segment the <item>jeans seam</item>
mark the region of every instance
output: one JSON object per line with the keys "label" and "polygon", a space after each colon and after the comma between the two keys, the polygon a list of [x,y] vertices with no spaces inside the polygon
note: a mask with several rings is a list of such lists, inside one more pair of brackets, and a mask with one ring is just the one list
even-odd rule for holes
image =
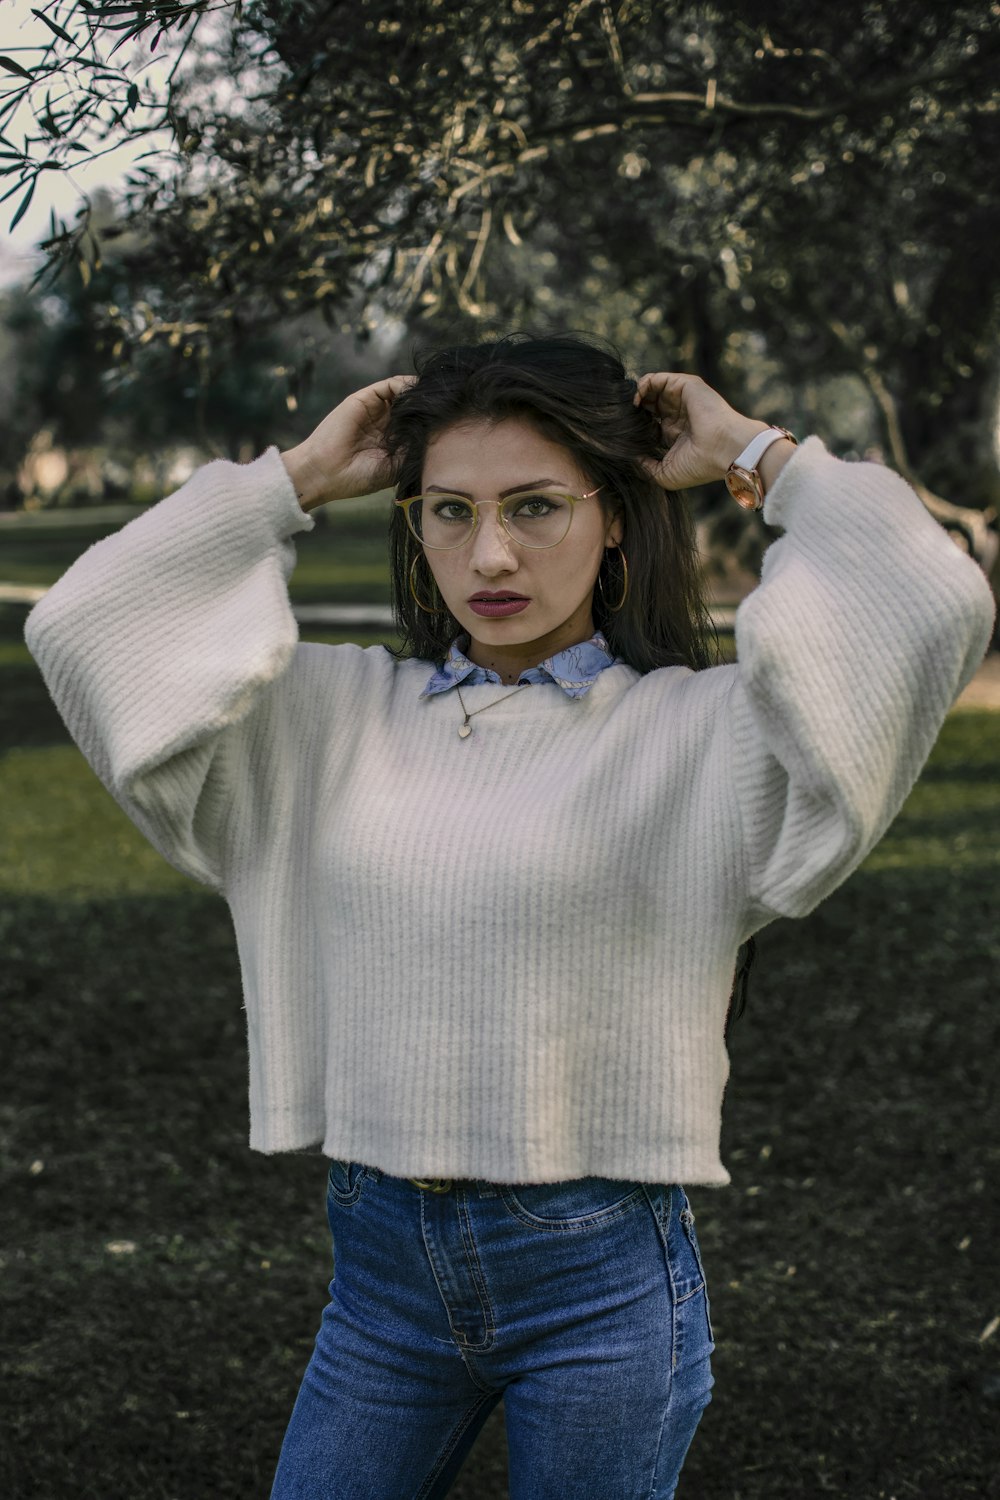
{"label": "jeans seam", "polygon": [[[467,1348],[474,1352],[489,1352],[494,1341],[495,1329],[492,1319],[492,1306],[487,1297],[484,1305],[481,1284],[477,1282],[477,1290],[479,1294],[487,1332],[485,1341],[479,1345],[463,1344],[452,1330],[452,1342],[462,1356],[464,1364],[470,1376],[485,1394],[489,1394],[489,1389],[484,1387],[474,1374],[463,1356]],[[441,1281],[433,1252],[427,1238],[427,1224],[423,1194],[421,1194],[420,1212],[421,1234],[426,1254],[450,1328],[451,1328],[451,1309]]]}
{"label": "jeans seam", "polygon": [[669,1390],[662,1416],[648,1493],[647,1500],[655,1500],[657,1484],[657,1473],[661,1451],[663,1446],[663,1435],[666,1430],[673,1403],[676,1386],[675,1359],[675,1352],[672,1344],[672,1360]]}
{"label": "jeans seam", "polygon": [[483,1391],[453,1430],[444,1449],[438,1456],[431,1470],[425,1478],[412,1500],[427,1500],[430,1490],[442,1472],[464,1433],[485,1403],[495,1393],[488,1391]]}
{"label": "jeans seam", "polygon": [[495,1341],[496,1328],[493,1308],[474,1235],[466,1194],[462,1190],[457,1196],[458,1200],[457,1205],[463,1236],[472,1269],[484,1316],[485,1334],[484,1342],[475,1348],[480,1352],[488,1350]]}
{"label": "jeans seam", "polygon": [[[711,1306],[707,1278],[694,1224],[695,1216],[691,1209],[681,1211],[679,1218],[683,1230],[694,1254],[701,1278],[701,1285],[688,1295],[693,1297],[699,1291],[704,1292],[706,1321],[710,1341],[714,1344],[714,1331],[711,1315]],[[687,1296],[682,1301],[690,1300]]]}

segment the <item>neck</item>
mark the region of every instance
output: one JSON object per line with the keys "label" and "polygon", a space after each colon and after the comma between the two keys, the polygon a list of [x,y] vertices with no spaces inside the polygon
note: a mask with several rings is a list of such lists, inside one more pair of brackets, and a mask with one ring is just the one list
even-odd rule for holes
{"label": "neck", "polygon": [[459,638],[459,646],[467,658],[477,665],[496,672],[504,683],[516,684],[522,672],[572,645],[588,640],[596,631],[592,617],[586,622],[575,626],[570,622],[545,636],[529,642],[505,644],[482,643],[472,639],[468,631]]}

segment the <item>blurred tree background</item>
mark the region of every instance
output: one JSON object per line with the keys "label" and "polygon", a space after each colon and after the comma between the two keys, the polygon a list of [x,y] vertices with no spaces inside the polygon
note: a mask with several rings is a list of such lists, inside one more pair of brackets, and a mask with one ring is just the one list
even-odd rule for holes
{"label": "blurred tree background", "polygon": [[[1000,148],[1000,4],[848,0],[833,9],[798,0],[691,3],[633,0],[316,0],[44,5],[52,42],[30,67],[6,56],[0,136],[13,216],[25,209],[41,172],[70,168],[81,151],[167,127],[174,146],[136,167],[119,199],[85,202],[72,225],[53,219],[39,275],[1,300],[8,422],[0,444],[0,492],[20,504],[17,466],[41,426],[66,448],[98,443],[123,454],[180,441],[232,457],[299,440],[333,403],[389,366],[406,369],[414,340],[435,342],[514,327],[583,329],[614,339],[632,369],[693,369],[742,410],[820,435],[842,457],[878,457],[898,469],[996,580],[1000,377],[1000,201],[993,187]],[[754,570],[769,539],[759,518],[737,511],[720,487],[692,497],[707,544]],[[131,76],[115,49],[134,38],[177,57],[161,95]],[[20,98],[30,98],[38,131],[17,143],[5,126]]]}

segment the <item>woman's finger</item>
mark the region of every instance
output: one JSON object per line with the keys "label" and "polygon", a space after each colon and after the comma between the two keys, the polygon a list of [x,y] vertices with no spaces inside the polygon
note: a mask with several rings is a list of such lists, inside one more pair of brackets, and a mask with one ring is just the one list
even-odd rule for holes
{"label": "woman's finger", "polygon": [[381,426],[387,419],[394,400],[398,396],[419,378],[415,375],[396,375],[371,384],[354,393],[355,397],[360,400],[369,420]]}
{"label": "woman's finger", "polygon": [[668,412],[676,413],[680,408],[683,397],[683,388],[686,381],[696,378],[680,372],[655,372],[644,374],[638,382],[638,388],[633,400],[636,405],[645,404],[659,415]]}
{"label": "woman's finger", "polygon": [[376,393],[382,399],[391,399],[417,381],[419,377],[415,375],[396,375],[376,384],[374,388]]}
{"label": "woman's finger", "polygon": [[368,398],[375,398],[381,401],[390,403],[399,394],[419,378],[415,375],[394,375],[372,383],[366,387],[361,388],[353,394],[363,399]]}

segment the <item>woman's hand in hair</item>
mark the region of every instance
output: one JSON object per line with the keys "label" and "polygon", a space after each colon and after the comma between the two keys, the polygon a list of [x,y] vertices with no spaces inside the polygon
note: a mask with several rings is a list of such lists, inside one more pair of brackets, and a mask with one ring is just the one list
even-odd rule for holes
{"label": "woman's hand in hair", "polygon": [[[669,449],[662,459],[642,459],[643,465],[659,485],[666,490],[680,490],[722,479],[729,465],[757,433],[766,430],[769,423],[742,416],[699,376],[690,373],[658,372],[640,376],[634,404],[650,410],[659,420],[663,440]],[[784,441],[773,446],[793,450],[792,444]]]}
{"label": "woman's hand in hair", "polygon": [[339,499],[363,496],[390,487],[396,477],[383,444],[386,422],[394,399],[417,380],[417,375],[396,375],[376,382],[350,395],[329,413],[300,445],[281,454],[303,509],[308,512],[320,505]]}

